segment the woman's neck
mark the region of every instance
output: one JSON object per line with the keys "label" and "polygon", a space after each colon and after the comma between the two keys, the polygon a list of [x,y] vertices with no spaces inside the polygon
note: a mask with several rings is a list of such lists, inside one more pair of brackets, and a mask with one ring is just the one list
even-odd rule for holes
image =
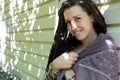
{"label": "woman's neck", "polygon": [[90,33],[86,39],[82,41],[82,46],[86,47],[87,46],[94,42],[97,38],[98,36],[96,33],[92,33],[91,35]]}
{"label": "woman's neck", "polygon": [[89,45],[91,44],[97,39],[98,35],[96,33],[89,35],[83,42],[82,40],[82,45],[75,46],[77,47],[73,49],[74,52],[79,53]]}

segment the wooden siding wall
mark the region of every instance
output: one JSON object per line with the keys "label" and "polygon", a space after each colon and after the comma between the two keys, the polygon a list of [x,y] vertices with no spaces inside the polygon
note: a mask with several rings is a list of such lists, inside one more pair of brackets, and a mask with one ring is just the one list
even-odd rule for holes
{"label": "wooden siding wall", "polygon": [[45,68],[46,68],[47,61],[49,53],[51,46],[52,41],[53,42],[54,27],[55,21],[55,0],[3,0],[4,5],[1,10],[2,12],[1,17],[2,15],[2,21],[6,23],[4,24],[7,25],[2,27],[6,27],[7,36],[6,39],[6,47],[5,51],[6,59],[7,64],[6,62],[7,69],[11,70],[13,74],[14,74],[20,78],[22,80],[43,80]]}

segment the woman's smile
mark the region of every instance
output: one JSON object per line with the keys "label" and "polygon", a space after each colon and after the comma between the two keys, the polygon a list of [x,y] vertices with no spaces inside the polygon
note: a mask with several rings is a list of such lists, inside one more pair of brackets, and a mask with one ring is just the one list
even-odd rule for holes
{"label": "woman's smile", "polygon": [[83,30],[81,29],[77,30],[75,30],[73,35],[76,37],[81,35],[81,34]]}

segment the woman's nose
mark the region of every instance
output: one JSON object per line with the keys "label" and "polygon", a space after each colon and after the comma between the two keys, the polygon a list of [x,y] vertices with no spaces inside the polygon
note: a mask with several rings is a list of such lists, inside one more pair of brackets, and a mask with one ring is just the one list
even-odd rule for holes
{"label": "woman's nose", "polygon": [[71,21],[71,29],[74,30],[78,27],[77,26],[75,22],[73,21]]}

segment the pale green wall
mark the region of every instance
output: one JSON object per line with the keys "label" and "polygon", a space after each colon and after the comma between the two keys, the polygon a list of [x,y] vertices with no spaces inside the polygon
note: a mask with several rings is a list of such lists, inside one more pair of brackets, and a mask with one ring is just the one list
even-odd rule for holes
{"label": "pale green wall", "polygon": [[52,41],[53,43],[53,38],[55,23],[55,13],[56,9],[55,4],[55,0],[3,0],[4,4],[1,11],[2,13],[2,21],[5,22],[6,31],[7,33],[5,45],[6,44],[5,54],[6,56],[6,64],[7,68],[10,68],[13,73],[23,80],[42,80],[44,76],[44,72],[46,67],[48,57],[51,45]]}
{"label": "pale green wall", "polygon": [[[49,53],[51,45],[53,41],[54,28],[57,23],[56,12],[57,7],[61,5],[61,2],[58,2],[58,0],[10,0],[2,0],[3,3],[1,11],[2,22],[6,23],[5,24],[6,30],[7,33],[5,42],[6,46],[5,45],[6,64],[7,68],[10,68],[13,73],[23,80],[43,80],[45,68],[46,66]],[[108,27],[108,34],[112,35],[115,40],[115,41],[117,45],[119,49],[120,47],[120,36],[119,38],[120,32],[119,33],[120,27],[120,6],[120,1],[118,0],[94,0],[97,4],[100,9],[100,10],[105,9],[103,14],[105,17]],[[109,5],[106,9],[102,6],[106,6]],[[106,2],[101,2],[101,1],[105,1]],[[1,44],[0,48],[2,46]],[[62,1],[64,0],[60,0]]]}

